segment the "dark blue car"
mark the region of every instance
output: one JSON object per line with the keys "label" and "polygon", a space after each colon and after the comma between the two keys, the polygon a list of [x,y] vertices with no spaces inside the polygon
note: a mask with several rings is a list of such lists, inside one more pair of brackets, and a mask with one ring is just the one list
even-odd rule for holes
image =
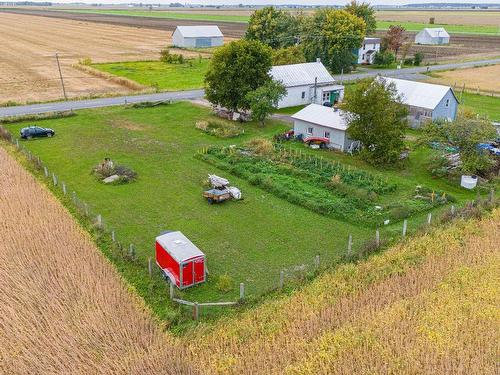
{"label": "dark blue car", "polygon": [[38,126],[30,126],[32,127],[28,127],[21,129],[20,134],[22,139],[31,139],[37,137],[51,137],[55,135],[55,131],[53,129],[37,127]]}

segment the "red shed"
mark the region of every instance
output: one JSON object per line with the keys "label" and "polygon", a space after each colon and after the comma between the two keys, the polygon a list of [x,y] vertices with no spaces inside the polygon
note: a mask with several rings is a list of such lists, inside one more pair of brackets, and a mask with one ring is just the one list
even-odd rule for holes
{"label": "red shed", "polygon": [[198,248],[185,236],[179,231],[173,231],[169,232],[165,232],[156,238],[156,262],[166,277],[180,289],[183,289],[206,281],[206,265],[205,254]]}

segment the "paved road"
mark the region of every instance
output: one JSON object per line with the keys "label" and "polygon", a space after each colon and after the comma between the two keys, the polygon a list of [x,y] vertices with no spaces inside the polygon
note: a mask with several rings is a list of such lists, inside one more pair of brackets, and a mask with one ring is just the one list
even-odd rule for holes
{"label": "paved road", "polygon": [[[199,99],[204,97],[204,90],[189,90],[191,91],[167,92],[151,94],[94,99],[69,101],[0,108],[0,117],[15,116],[41,113],[102,107],[120,105],[128,103],[135,103],[151,101],[178,100]],[[346,75],[342,77],[338,74],[333,77],[339,81],[352,81],[375,76],[378,74],[389,76],[397,76],[406,79],[416,79],[421,78],[420,74],[429,71],[445,70],[478,66],[500,64],[500,58],[494,59],[448,64],[400,69],[371,69],[365,72]]]}

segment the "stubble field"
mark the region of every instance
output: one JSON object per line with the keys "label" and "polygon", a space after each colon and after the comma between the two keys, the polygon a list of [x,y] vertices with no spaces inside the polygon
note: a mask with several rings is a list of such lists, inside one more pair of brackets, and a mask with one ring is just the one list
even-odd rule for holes
{"label": "stubble field", "polygon": [[84,58],[91,58],[93,62],[123,61],[157,59],[159,51],[170,42],[170,33],[166,31],[75,21],[6,13],[0,12],[0,44],[2,48],[0,59],[0,104],[10,101],[21,102],[56,100],[63,97],[55,55],[58,51],[68,97],[89,96],[110,93],[127,93],[129,89],[121,85],[102,78],[99,78],[73,68],[73,64]]}
{"label": "stubble field", "polygon": [[458,90],[464,88],[469,91],[492,93],[500,93],[500,81],[498,78],[500,75],[500,65],[494,65],[488,66],[468,69],[464,69],[433,73],[429,82],[455,86]]}

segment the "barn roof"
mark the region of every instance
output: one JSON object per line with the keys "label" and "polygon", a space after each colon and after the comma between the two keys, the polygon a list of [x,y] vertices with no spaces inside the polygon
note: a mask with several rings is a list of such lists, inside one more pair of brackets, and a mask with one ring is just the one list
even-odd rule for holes
{"label": "barn roof", "polygon": [[182,36],[187,38],[206,37],[222,37],[223,35],[218,26],[214,25],[201,25],[199,26],[177,26],[176,30],[179,30]]}
{"label": "barn roof", "polygon": [[363,41],[363,43],[372,43],[379,44],[381,42],[381,38],[367,37],[365,37]]}
{"label": "barn roof", "polygon": [[428,33],[432,38],[445,37],[449,37],[449,35],[446,30],[442,27],[438,27],[440,28],[424,28],[424,31]]}
{"label": "barn roof", "polygon": [[344,117],[344,112],[340,110],[336,110],[333,108],[320,105],[316,104],[311,104],[291,116],[294,120],[295,119],[315,124],[334,129],[345,131],[347,128],[347,124]]}
{"label": "barn roof", "polygon": [[384,77],[378,77],[389,84],[394,82],[397,92],[401,95],[403,103],[412,106],[429,109],[433,110],[440,102],[450,89],[455,97],[455,95],[449,86],[438,85],[421,82]]}
{"label": "barn roof", "polygon": [[168,253],[179,263],[198,256],[204,256],[204,253],[198,248],[183,234],[179,231],[173,231],[171,232],[167,232],[157,237],[156,236],[156,240],[164,249],[168,250]]}
{"label": "barn roof", "polygon": [[308,85],[314,85],[316,77],[318,85],[330,84],[336,81],[321,62],[313,62],[311,63],[306,63],[285,65],[273,66],[270,72],[272,78],[277,81],[281,81],[285,87],[290,87]]}

